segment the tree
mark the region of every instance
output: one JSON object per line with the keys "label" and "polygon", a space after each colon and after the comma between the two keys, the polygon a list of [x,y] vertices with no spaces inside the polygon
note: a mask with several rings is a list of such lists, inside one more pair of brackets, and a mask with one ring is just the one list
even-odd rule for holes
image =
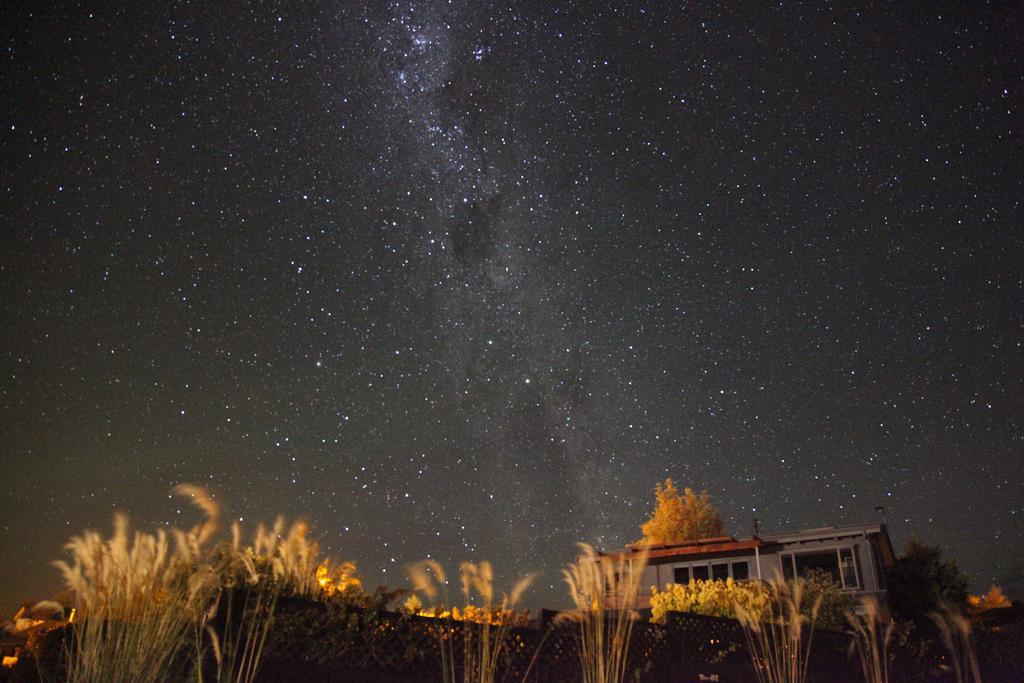
{"label": "tree", "polygon": [[929,619],[929,614],[948,607],[962,612],[967,602],[967,578],[952,559],[943,561],[939,547],[928,546],[912,538],[907,544],[903,554],[887,572],[887,587],[893,610],[897,617],[927,623]]}
{"label": "tree", "polygon": [[663,545],[677,544],[694,540],[722,536],[724,532],[724,524],[717,510],[712,503],[706,490],[697,495],[691,488],[685,488],[681,495],[676,488],[672,479],[668,477],[664,483],[659,482],[655,488],[656,505],[651,517],[641,527],[644,536],[639,543],[645,545]]}
{"label": "tree", "polygon": [[971,611],[978,613],[993,609],[1010,608],[1012,605],[1011,601],[1007,598],[1000,586],[996,585],[991,585],[989,591],[982,595],[968,595],[968,604]]}

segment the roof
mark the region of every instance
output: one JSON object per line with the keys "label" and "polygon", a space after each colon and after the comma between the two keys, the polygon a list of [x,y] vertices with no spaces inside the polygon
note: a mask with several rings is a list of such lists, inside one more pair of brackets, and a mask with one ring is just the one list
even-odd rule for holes
{"label": "roof", "polygon": [[819,528],[769,534],[764,534],[760,537],[766,541],[777,543],[783,543],[796,541],[829,539],[853,536],[860,536],[881,533],[885,528],[883,524],[877,523],[867,524],[821,527]]}
{"label": "roof", "polygon": [[688,555],[728,553],[732,552],[750,550],[767,544],[759,538],[753,538],[737,540],[733,537],[718,537],[709,539],[702,539],[680,544],[643,546],[639,544],[635,544],[624,550],[598,553],[602,556],[624,559],[637,554],[646,547],[648,551],[648,560],[654,560],[665,557],[676,557]]}
{"label": "roof", "polygon": [[[660,558],[671,558],[692,555],[726,554],[739,551],[745,551],[788,543],[880,534],[887,536],[885,524],[874,523],[854,525],[832,526],[788,532],[766,534],[746,538],[722,537],[696,540],[680,544],[647,546],[649,560],[654,561]],[[634,544],[622,550],[607,552],[599,552],[601,556],[625,559],[638,553],[645,547],[639,544]]]}

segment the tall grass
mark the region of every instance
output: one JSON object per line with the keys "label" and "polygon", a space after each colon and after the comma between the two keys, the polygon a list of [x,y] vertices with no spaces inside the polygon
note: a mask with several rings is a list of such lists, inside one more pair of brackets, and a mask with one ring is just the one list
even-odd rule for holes
{"label": "tall grass", "polygon": [[855,650],[858,655],[865,683],[889,683],[889,675],[892,658],[889,649],[896,628],[892,620],[883,620],[878,601],[872,596],[865,596],[862,600],[863,614],[847,613],[847,618],[855,637],[850,646],[851,652]]}
{"label": "tall grass", "polygon": [[982,679],[971,636],[972,627],[970,621],[960,613],[947,607],[938,612],[934,612],[929,615],[938,628],[943,642],[949,654],[955,679],[959,683],[981,683]]}
{"label": "tall grass", "polygon": [[298,521],[286,528],[285,518],[279,516],[272,527],[268,528],[261,524],[257,528],[253,541],[253,553],[258,557],[267,559],[274,578],[288,594],[318,600],[323,594],[322,586],[317,575],[317,570],[320,563],[320,552],[318,544],[308,538],[308,527],[303,521]]}
{"label": "tall grass", "polygon": [[[467,606],[460,615],[456,607],[450,610],[435,609],[435,616],[440,617],[442,625],[439,634],[439,645],[443,677],[446,683],[490,683],[494,681],[502,655],[507,647],[509,630],[516,622],[515,608],[535,577],[531,575],[519,579],[510,593],[504,593],[496,601],[493,580],[493,569],[488,561],[478,563],[464,562],[460,565],[461,592]],[[444,570],[436,561],[426,560],[408,567],[407,572],[414,589],[433,601],[443,593],[447,582]],[[460,680],[454,643],[456,615],[461,617],[462,647]]]}
{"label": "tall grass", "polygon": [[206,567],[217,576],[217,591],[203,619],[197,626],[196,679],[204,680],[203,666],[205,646],[202,636],[206,636],[215,661],[213,679],[219,683],[250,683],[255,679],[273,619],[282,584],[272,576],[270,559],[254,550],[257,544],[243,548],[241,544],[241,528],[236,522],[232,527],[231,544],[218,547],[214,568]]}
{"label": "tall grass", "polygon": [[[191,678],[221,682],[249,683],[255,679],[274,616],[279,595],[283,593],[317,599],[340,588],[359,587],[353,563],[342,563],[337,578],[331,575],[328,562],[319,558],[319,546],[308,539],[308,527],[300,521],[288,527],[282,517],[270,528],[259,525],[250,545],[242,546],[240,525],[232,525],[230,543],[213,544],[220,508],[202,488],[182,484],[173,490],[188,499],[205,514],[203,521],[188,530],[176,529],[130,534],[127,516],[115,514],[113,535],[108,539],[91,530],[72,538],[66,546],[72,560],[55,562],[66,586],[75,596],[76,617],[64,663],[69,683],[150,683]],[[213,671],[203,670],[209,652],[215,665]]]}
{"label": "tall grass", "polygon": [[736,608],[736,615],[744,631],[754,667],[759,683],[805,683],[807,675],[807,669],[814,629],[821,603],[820,595],[811,605],[806,614],[802,613],[805,601],[805,585],[803,579],[798,578],[788,582],[778,578],[768,582],[770,598],[766,611],[760,614],[738,604]]}
{"label": "tall grass", "polygon": [[165,532],[130,534],[127,516],[115,514],[113,535],[107,540],[93,530],[72,538],[65,546],[72,556],[72,562],[55,562],[67,587],[75,596],[76,619],[71,643],[66,654],[67,678],[70,683],[157,681],[178,680],[191,662],[183,656],[190,643],[193,626],[201,619],[212,592],[211,573],[192,571],[216,528],[217,505],[200,490],[185,486],[177,488],[176,493],[187,496],[206,513],[206,519],[188,531],[174,530],[172,534],[176,542],[173,549]]}
{"label": "tall grass", "polygon": [[635,602],[647,559],[647,549],[643,550],[627,562],[621,562],[609,557],[599,555],[590,545],[580,543],[581,556],[563,572],[575,609],[560,613],[557,620],[577,623],[579,630],[579,650],[582,673],[584,683],[619,683],[626,678],[630,640],[637,614],[630,606]]}

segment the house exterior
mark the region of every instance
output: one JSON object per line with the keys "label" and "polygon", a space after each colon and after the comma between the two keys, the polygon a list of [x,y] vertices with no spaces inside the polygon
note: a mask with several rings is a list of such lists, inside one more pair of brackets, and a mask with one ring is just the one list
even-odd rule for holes
{"label": "house exterior", "polygon": [[[778,577],[789,579],[804,575],[815,569],[827,571],[842,588],[858,597],[871,595],[885,603],[884,571],[896,560],[885,524],[860,524],[754,536],[747,538],[721,537],[674,545],[649,546],[647,565],[636,596],[612,596],[612,604],[637,609],[649,608],[651,587],[662,589],[669,583],[687,583],[691,580],[725,579],[732,578],[736,581],[769,580]],[[600,554],[609,561],[631,565],[639,558],[640,546],[633,546],[620,551]]]}

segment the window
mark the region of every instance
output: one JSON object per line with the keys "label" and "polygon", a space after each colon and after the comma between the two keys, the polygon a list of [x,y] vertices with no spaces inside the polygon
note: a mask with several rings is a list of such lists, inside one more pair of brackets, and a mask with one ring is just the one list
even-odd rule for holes
{"label": "window", "polygon": [[613,575],[606,575],[605,579],[606,585],[606,593],[610,595],[615,594],[618,587],[621,586],[620,576],[620,572],[615,571]]}
{"label": "window", "polygon": [[834,582],[841,585],[838,556],[834,549],[824,553],[804,554],[794,555],[796,570],[796,574],[801,577],[806,575],[815,570],[824,572],[831,576]]}
{"label": "window", "polygon": [[855,588],[860,586],[854,553],[854,548],[841,548],[839,551],[839,562],[842,581],[842,585],[847,588]]}
{"label": "window", "polygon": [[[627,595],[627,587],[626,583],[635,568],[631,559],[626,563],[616,563],[611,574],[605,574],[604,578],[605,588],[605,594],[608,596],[622,597]],[[636,594],[639,595],[643,593],[642,585],[644,584],[645,579],[643,579],[637,583]]]}
{"label": "window", "polygon": [[796,576],[802,577],[815,570],[822,571],[828,574],[836,584],[845,589],[856,589],[860,587],[859,574],[857,566],[855,549],[851,547],[845,547],[816,552],[785,554],[781,556],[783,576],[786,580],[790,580]]}
{"label": "window", "polygon": [[783,578],[787,581],[794,579],[793,555],[781,555],[782,560]]}
{"label": "window", "polygon": [[748,560],[736,561],[723,561],[714,562],[703,562],[682,566],[677,566],[672,569],[674,583],[684,585],[691,581],[724,580],[731,578],[736,581],[745,581],[750,579],[750,564]]}

